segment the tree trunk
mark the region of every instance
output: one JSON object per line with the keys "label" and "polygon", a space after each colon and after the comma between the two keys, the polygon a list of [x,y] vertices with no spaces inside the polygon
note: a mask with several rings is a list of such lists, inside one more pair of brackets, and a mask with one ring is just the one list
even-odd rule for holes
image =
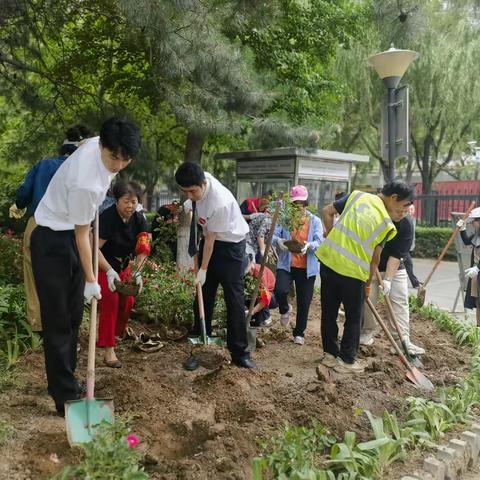
{"label": "tree trunk", "polygon": [[[188,269],[193,267],[193,260],[188,253],[188,247],[190,231],[190,216],[185,214],[186,213],[182,211],[179,216],[177,243],[177,269]],[[185,151],[183,160],[197,163],[201,163],[202,151],[205,139],[202,135],[199,135],[191,131],[188,131],[186,139]],[[181,205],[187,199],[182,193],[180,199]]]}
{"label": "tree trunk", "polygon": [[186,143],[184,155],[184,161],[188,161],[192,162],[201,163],[202,151],[205,140],[204,136],[191,131],[188,131],[186,139]]}
{"label": "tree trunk", "polygon": [[406,183],[410,184],[412,179],[413,171],[413,156],[411,150],[408,156],[408,159],[406,173],[406,177],[405,179]]}

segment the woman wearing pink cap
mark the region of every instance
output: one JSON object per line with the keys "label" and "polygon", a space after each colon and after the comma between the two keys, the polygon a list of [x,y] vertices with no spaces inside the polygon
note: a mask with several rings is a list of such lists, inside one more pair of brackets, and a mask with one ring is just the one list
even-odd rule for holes
{"label": "woman wearing pink cap", "polygon": [[[309,309],[313,296],[315,280],[319,272],[319,263],[314,253],[323,240],[323,229],[321,220],[306,209],[308,196],[308,191],[304,185],[295,185],[290,191],[290,200],[301,208],[302,216],[302,223],[299,228],[291,232],[281,225],[276,227],[272,243],[277,246],[278,258],[276,278],[275,296],[278,302],[281,316],[280,321],[285,328],[289,322],[289,316],[292,306],[288,304],[288,295],[291,283],[295,282],[297,306],[296,324],[293,333],[295,344],[301,345],[305,343],[304,334],[307,324]],[[300,253],[291,253],[284,242],[293,239],[301,243],[303,247]]]}

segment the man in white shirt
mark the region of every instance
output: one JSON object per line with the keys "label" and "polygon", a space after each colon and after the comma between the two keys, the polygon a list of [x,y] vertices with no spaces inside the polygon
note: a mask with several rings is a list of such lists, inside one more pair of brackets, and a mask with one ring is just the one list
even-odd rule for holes
{"label": "man in white shirt", "polygon": [[[199,268],[196,279],[201,283],[204,298],[205,316],[207,335],[211,335],[211,324],[217,288],[220,283],[224,292],[227,314],[227,345],[234,364],[244,368],[257,368],[247,349],[247,330],[245,312],[243,269],[243,260],[245,256],[245,237],[249,230],[248,226],[232,193],[210,174],[203,171],[200,165],[192,162],[185,162],[176,170],[175,179],[180,188],[189,197],[184,207],[193,211],[191,235],[198,222],[202,228],[204,237],[199,246]],[[185,364],[186,369],[193,370],[199,366],[198,359],[192,355]],[[200,335],[200,329],[197,304],[195,306],[195,328],[194,333]],[[189,244],[189,253],[192,257],[196,252],[195,240],[193,246]]]}
{"label": "man in white shirt", "polygon": [[34,230],[31,237],[32,264],[40,305],[48,389],[55,402],[57,413],[64,416],[64,402],[80,397],[81,388],[75,377],[78,330],[82,319],[84,297],[88,302],[94,297],[101,299],[100,288],[94,275],[90,237],[90,225],[115,175],[129,164],[140,148],[140,132],[137,126],[130,121],[112,118],[102,125],[99,137],[90,138],[76,150],[57,170],[35,212],[35,220],[38,226]]}

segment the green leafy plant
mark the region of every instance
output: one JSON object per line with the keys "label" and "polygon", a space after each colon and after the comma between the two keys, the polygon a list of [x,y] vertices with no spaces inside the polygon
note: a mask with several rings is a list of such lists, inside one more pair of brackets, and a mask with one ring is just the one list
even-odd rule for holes
{"label": "green leafy plant", "polygon": [[0,285],[13,284],[23,284],[23,271],[22,248],[22,243],[21,239],[16,237],[9,231],[5,233],[0,234]]}
{"label": "green leafy plant", "polygon": [[182,325],[186,326],[191,324],[193,320],[193,316],[192,305],[195,292],[194,281],[194,277],[192,272],[178,272],[174,263],[167,263],[160,265],[148,260],[143,270],[144,286],[143,292],[136,298],[135,309],[141,320],[150,323],[163,324],[167,326],[176,325]]}
{"label": "green leafy plant", "polygon": [[[283,197],[282,204],[279,217],[277,223],[287,230],[287,231],[292,232],[299,229],[303,222],[303,215],[301,207],[293,203],[287,193]],[[271,200],[268,209],[269,212],[272,216],[275,210],[278,194],[273,194],[270,199]]]}
{"label": "green leafy plant", "polygon": [[30,349],[37,349],[41,344],[40,336],[32,331],[31,327],[26,320],[26,316],[25,293],[22,285],[5,285],[0,287],[0,364],[8,369],[17,362],[20,355],[24,352]]}
{"label": "green leafy plant", "polygon": [[92,441],[82,445],[84,457],[80,464],[76,466],[68,466],[55,477],[58,480],[81,480],[85,479],[92,480],[145,480],[150,478],[139,464],[144,454],[137,448],[138,438],[130,432],[128,425],[129,418],[117,417],[113,424],[104,421],[100,424]]}
{"label": "green leafy plant", "polygon": [[329,477],[311,475],[320,474],[316,467],[321,464],[322,456],[337,439],[323,426],[317,421],[313,419],[311,427],[294,427],[286,424],[281,434],[265,442],[261,442],[262,456],[254,459],[255,480],[261,479],[264,471],[270,471],[277,479],[298,478],[296,479],[323,478],[328,479]]}

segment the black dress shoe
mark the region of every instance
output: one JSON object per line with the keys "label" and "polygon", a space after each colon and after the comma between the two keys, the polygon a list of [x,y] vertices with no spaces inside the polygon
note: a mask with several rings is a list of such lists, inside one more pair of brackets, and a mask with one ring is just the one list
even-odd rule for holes
{"label": "black dress shoe", "polygon": [[257,367],[256,363],[249,357],[244,357],[242,358],[232,358],[232,363],[241,368],[254,369],[258,368]]}
{"label": "black dress shoe", "polygon": [[185,369],[189,371],[193,371],[197,369],[200,365],[198,358],[192,355],[184,362],[183,366],[184,368]]}

